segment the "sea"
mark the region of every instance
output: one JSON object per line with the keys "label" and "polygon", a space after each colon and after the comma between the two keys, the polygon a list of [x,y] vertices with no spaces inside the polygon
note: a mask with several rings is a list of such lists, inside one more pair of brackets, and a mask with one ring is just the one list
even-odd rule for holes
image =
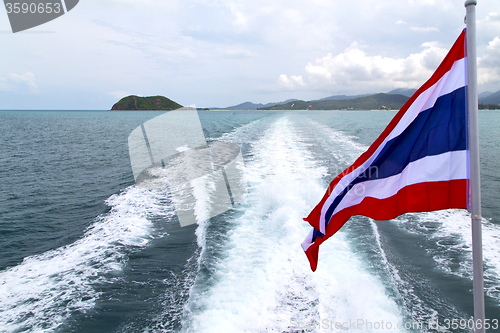
{"label": "sea", "polygon": [[[147,190],[134,184],[127,138],[135,128],[163,113],[155,111],[0,111],[0,332],[281,332],[471,332],[473,311],[470,213],[463,209],[404,215],[389,221],[376,221],[356,215],[336,234],[321,246],[318,271],[312,272],[300,245],[311,228],[303,219],[319,201],[330,181],[353,162],[379,136],[396,112],[387,111],[198,111],[207,142],[219,141],[239,144],[244,162],[243,176],[247,191],[241,203],[221,215],[181,228],[168,188]],[[489,332],[500,330],[500,152],[500,111],[479,111],[480,134],[485,298]]]}

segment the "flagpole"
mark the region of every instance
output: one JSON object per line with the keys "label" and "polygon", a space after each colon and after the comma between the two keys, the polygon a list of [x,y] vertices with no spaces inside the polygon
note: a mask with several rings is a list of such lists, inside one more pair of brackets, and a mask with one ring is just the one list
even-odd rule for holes
{"label": "flagpole", "polygon": [[484,294],[483,269],[482,240],[481,221],[481,201],[480,178],[479,141],[478,118],[477,70],[476,37],[476,18],[475,7],[477,4],[477,0],[465,0],[466,11],[467,55],[468,81],[468,104],[469,122],[470,166],[471,206],[472,239],[473,255],[473,279],[474,309],[475,333],[484,333],[485,317]]}

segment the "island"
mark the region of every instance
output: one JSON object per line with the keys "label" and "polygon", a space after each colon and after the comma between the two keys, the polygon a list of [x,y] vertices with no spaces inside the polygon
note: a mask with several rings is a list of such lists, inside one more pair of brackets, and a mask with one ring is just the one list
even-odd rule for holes
{"label": "island", "polygon": [[407,101],[410,97],[399,94],[388,94],[381,93],[377,94],[343,100],[327,100],[307,101],[297,100],[291,101],[285,104],[275,105],[266,107],[258,108],[258,110],[399,110]]}
{"label": "island", "polygon": [[183,106],[163,96],[158,96],[140,97],[135,95],[131,95],[123,98],[121,100],[114,104],[111,110],[113,111],[134,110],[174,110],[183,107]]}

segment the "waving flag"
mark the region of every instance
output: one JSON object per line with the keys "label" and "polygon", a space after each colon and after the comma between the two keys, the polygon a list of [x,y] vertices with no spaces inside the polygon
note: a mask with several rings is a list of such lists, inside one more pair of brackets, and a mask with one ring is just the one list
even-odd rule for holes
{"label": "waving flag", "polygon": [[334,234],[354,215],[363,215],[376,220],[388,220],[409,212],[424,212],[452,208],[468,208],[468,172],[467,128],[466,85],[467,61],[465,53],[465,30],[464,30],[434,74],[406,103],[376,141],[349,167],[332,181],[321,201],[304,220],[309,222],[313,228],[302,244],[314,272],[317,267],[319,245]]}

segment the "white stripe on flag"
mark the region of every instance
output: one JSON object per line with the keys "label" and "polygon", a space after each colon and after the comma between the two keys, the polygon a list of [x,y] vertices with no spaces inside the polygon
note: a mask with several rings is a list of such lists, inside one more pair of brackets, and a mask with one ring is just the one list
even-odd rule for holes
{"label": "white stripe on flag", "polygon": [[301,246],[305,252],[312,244],[313,242],[313,237],[314,229],[312,229],[309,233],[306,238],[302,243]]}

